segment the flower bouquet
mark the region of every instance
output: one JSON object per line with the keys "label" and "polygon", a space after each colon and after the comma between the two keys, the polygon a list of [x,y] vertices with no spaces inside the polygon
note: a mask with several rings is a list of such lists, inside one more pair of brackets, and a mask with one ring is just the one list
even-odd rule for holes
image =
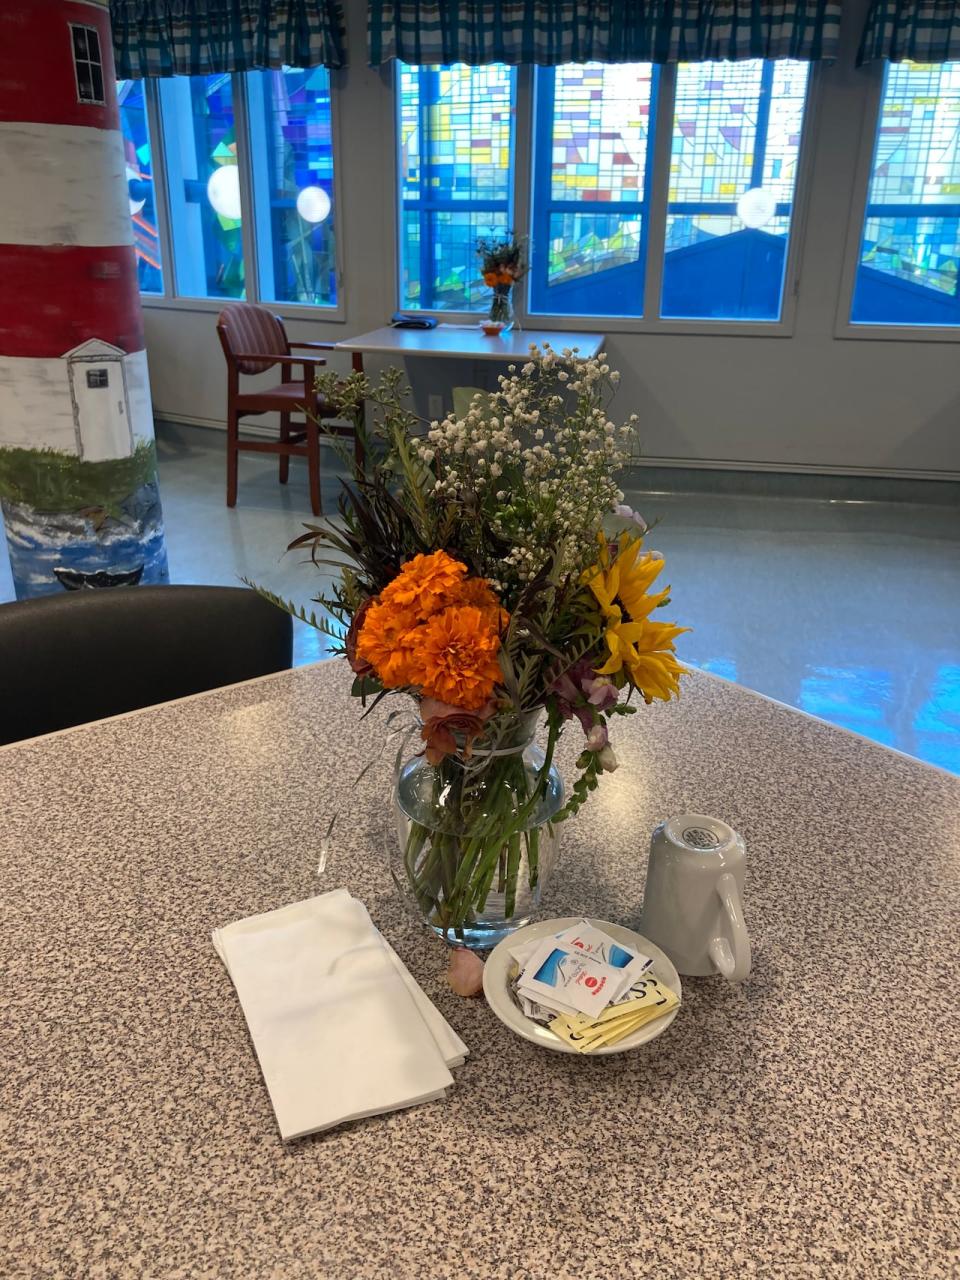
{"label": "flower bouquet", "polygon": [[[319,601],[322,617],[293,611],[327,633],[352,666],[354,696],[371,706],[396,693],[411,697],[416,718],[392,711],[388,726],[419,748],[411,760],[398,751],[395,801],[399,841],[391,860],[395,880],[427,924],[449,940],[486,948],[529,919],[556,853],[558,825],[578,811],[604,772],[618,765],[609,736],[612,719],[635,711],[635,704],[674,696],[682,673],[673,644],[683,628],[655,618],[670,589],[653,590],[663,559],[643,546],[644,525],[623,503],[615,475],[632,450],[637,415],[618,426],[607,409],[618,379],[601,354],[595,360],[533,347],[523,367],[510,366],[495,393],[476,395],[466,415],[424,425],[405,406],[400,372],[389,369],[375,386],[358,372],[340,383],[329,373],[318,379],[323,396],[352,418],[374,464],[343,484],[338,517],[312,526],[292,546],[308,546],[317,566],[336,565],[339,576]],[[574,719],[584,732],[575,781],[567,796],[553,760],[561,734]]]}
{"label": "flower bouquet", "polygon": [[504,332],[512,326],[511,289],[525,275],[527,268],[524,256],[524,241],[511,234],[508,238],[500,240],[483,238],[477,242],[477,253],[481,260],[484,283],[494,289],[488,321],[483,325],[487,332]]}

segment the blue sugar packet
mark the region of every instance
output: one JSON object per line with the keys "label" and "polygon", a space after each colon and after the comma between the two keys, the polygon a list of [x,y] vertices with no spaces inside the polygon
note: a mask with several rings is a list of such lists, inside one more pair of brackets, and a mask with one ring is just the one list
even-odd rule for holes
{"label": "blue sugar packet", "polygon": [[566,946],[577,950],[591,958],[619,969],[630,969],[633,980],[639,978],[653,963],[651,958],[615,940],[584,919],[578,924],[570,927],[557,935],[557,941]]}
{"label": "blue sugar packet", "polygon": [[529,1000],[561,1012],[575,1011],[590,1014],[600,1012],[612,1001],[618,998],[630,981],[628,970],[613,967],[553,939],[545,939],[542,945],[528,962],[519,980],[518,991]]}

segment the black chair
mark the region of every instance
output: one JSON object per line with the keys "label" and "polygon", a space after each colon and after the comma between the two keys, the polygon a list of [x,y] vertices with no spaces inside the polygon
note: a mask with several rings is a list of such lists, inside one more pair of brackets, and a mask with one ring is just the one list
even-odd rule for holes
{"label": "black chair", "polygon": [[12,742],[290,668],[292,658],[292,619],[249,589],[200,586],[145,586],[69,592],[0,606],[0,744]]}

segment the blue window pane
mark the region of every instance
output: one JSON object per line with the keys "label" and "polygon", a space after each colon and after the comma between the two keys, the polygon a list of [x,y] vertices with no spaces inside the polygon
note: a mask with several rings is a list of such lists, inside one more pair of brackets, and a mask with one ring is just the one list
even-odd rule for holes
{"label": "blue window pane", "polygon": [[240,299],[245,295],[241,226],[242,213],[231,76],[226,73],[206,76],[174,77],[159,81],[171,227],[175,260],[177,293],[185,296]]}
{"label": "blue window pane", "polygon": [[958,277],[960,254],[960,62],[931,65],[887,63],[851,317],[853,323],[950,326],[960,324]]}
{"label": "blue window pane", "polygon": [[538,69],[534,172],[534,211],[531,241],[530,310],[542,314],[638,316],[642,315],[649,194],[648,150],[652,132],[651,114],[657,74],[650,64],[603,65],[590,63]]}
{"label": "blue window pane", "polygon": [[484,310],[489,304],[490,290],[482,283],[476,247],[478,238],[506,235],[512,226],[513,125],[515,112],[515,70],[501,65],[482,66],[416,67],[399,64],[398,128],[400,189],[400,300],[405,309]]}
{"label": "blue window pane", "polygon": [[671,156],[661,314],[669,318],[777,321],[780,315],[808,74],[806,63],[753,61],[682,64],[678,67]]}
{"label": "blue window pane", "polygon": [[117,88],[128,190],[128,195],[138,269],[140,291],[149,294],[163,294],[161,259],[154,186],[152,175],[152,156],[143,82],[139,80],[122,80],[117,82]]}
{"label": "blue window pane", "polygon": [[307,70],[288,69],[247,73],[250,142],[260,295],[263,300],[332,307],[337,301],[334,201],[334,167],[329,70],[320,67]]}

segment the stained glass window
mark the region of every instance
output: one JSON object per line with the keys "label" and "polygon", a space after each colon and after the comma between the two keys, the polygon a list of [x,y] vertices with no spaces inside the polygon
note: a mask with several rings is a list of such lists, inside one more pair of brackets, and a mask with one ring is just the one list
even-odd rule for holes
{"label": "stained glass window", "polygon": [[851,317],[854,323],[949,326],[960,324],[957,271],[960,266],[960,62],[933,65],[887,63]]}
{"label": "stained glass window", "polygon": [[480,66],[414,67],[399,63],[398,127],[400,191],[400,305],[407,309],[484,310],[490,293],[480,278],[476,247],[478,238],[506,234],[512,227],[512,178],[516,72],[502,65]]}
{"label": "stained glass window", "polygon": [[203,76],[177,76],[159,80],[159,86],[171,230],[174,250],[177,293],[187,296],[243,299],[245,291],[241,228],[242,211],[231,75],[225,73]]}
{"label": "stained glass window", "polygon": [[678,68],[672,140],[661,309],[663,317],[775,321],[779,320],[808,75],[807,63],[750,61],[682,64]]}
{"label": "stained glass window", "polygon": [[307,70],[282,69],[247,73],[250,144],[260,298],[270,301],[323,306],[337,305],[337,283],[333,189],[334,173],[330,79],[328,69],[319,67]]}
{"label": "stained glass window", "polygon": [[[706,318],[777,321],[779,317],[808,76],[806,63],[756,61],[684,64],[677,68],[660,315],[666,318]],[[538,69],[530,294],[530,309],[538,313],[638,317],[643,314],[650,213],[658,70],[649,64],[586,64]]]}
{"label": "stained glass window", "polygon": [[655,73],[650,64],[574,64],[538,70],[533,229],[531,240],[530,306],[534,313],[641,316],[642,312],[649,193],[648,158]]}
{"label": "stained glass window", "polygon": [[163,290],[160,247],[152,166],[152,153],[142,80],[118,81],[117,88],[130,211],[141,293],[162,294]]}

